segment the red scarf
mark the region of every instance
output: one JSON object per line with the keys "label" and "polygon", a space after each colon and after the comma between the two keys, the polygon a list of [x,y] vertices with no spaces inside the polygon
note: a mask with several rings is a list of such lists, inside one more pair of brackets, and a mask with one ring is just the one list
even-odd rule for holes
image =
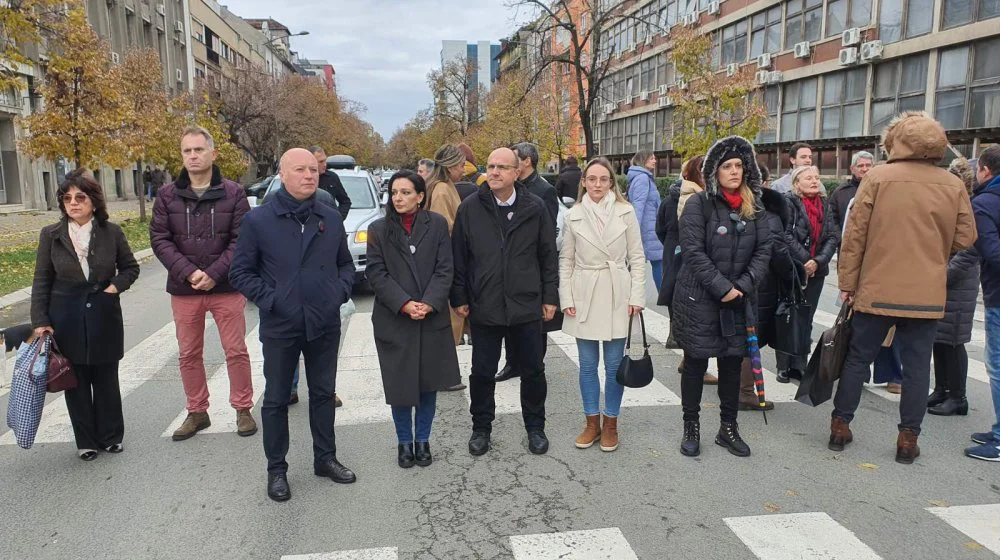
{"label": "red scarf", "polygon": [[412,228],[417,212],[415,211],[407,214],[403,214],[399,217],[401,217],[402,224],[408,236],[412,233]]}
{"label": "red scarf", "polygon": [[732,191],[726,189],[722,189],[721,191],[724,198],[732,210],[739,210],[742,204],[742,198],[741,193],[739,189]]}
{"label": "red scarf", "polygon": [[823,207],[823,201],[821,196],[817,195],[810,198],[803,196],[802,199],[810,224],[812,241],[810,248],[811,256],[815,257],[819,240],[821,233],[824,216]]}

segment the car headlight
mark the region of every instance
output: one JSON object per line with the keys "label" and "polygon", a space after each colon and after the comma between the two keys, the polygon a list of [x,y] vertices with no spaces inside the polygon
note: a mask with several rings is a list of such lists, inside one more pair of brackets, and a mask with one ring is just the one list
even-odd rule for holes
{"label": "car headlight", "polygon": [[368,234],[367,230],[358,230],[355,234],[354,238],[354,242],[358,244],[367,244]]}

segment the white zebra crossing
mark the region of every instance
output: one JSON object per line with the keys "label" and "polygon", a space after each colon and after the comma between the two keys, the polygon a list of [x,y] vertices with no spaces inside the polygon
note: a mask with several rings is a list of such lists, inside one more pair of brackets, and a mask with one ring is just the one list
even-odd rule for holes
{"label": "white zebra crossing", "polygon": [[281,560],[398,560],[398,548],[394,547],[361,549],[346,551],[296,555],[285,555],[281,556]]}
{"label": "white zebra crossing", "polygon": [[881,556],[857,538],[855,534],[838,523],[825,513],[816,512],[727,518],[723,520],[759,560],[825,560],[829,559],[880,560]]}
{"label": "white zebra crossing", "polygon": [[[343,396],[347,402],[344,407],[336,410],[336,422],[337,426],[392,422],[391,409],[385,402],[381,373],[374,341],[374,336],[371,313],[358,312],[351,316],[345,336],[345,343],[338,357],[337,386],[337,393]],[[300,382],[306,381],[303,374]]]}
{"label": "white zebra crossing", "polygon": [[515,560],[596,560],[600,559],[617,560],[638,560],[638,557],[618,527],[586,530],[526,535],[510,536],[511,549]]}
{"label": "white zebra crossing", "polygon": [[941,519],[956,529],[967,535],[981,545],[995,554],[1000,555],[1000,504],[987,504],[983,505],[959,506],[927,508],[927,511]]}

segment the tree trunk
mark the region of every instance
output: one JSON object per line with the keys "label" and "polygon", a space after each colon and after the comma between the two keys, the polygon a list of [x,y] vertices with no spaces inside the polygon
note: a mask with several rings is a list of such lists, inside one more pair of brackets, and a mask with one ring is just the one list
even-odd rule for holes
{"label": "tree trunk", "polygon": [[142,168],[142,160],[137,160],[136,164],[138,172],[138,179],[140,183],[139,203],[140,209],[140,222],[145,222],[147,221],[145,201],[146,202],[145,192],[142,192],[146,185],[143,183]]}

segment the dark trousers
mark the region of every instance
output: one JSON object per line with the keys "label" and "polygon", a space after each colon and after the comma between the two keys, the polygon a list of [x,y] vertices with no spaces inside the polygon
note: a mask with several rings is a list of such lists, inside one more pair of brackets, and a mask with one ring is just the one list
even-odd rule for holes
{"label": "dark trousers", "polygon": [[935,343],[933,347],[935,386],[948,391],[948,396],[954,399],[966,398],[966,386],[968,371],[968,355],[964,344],[954,345]]}
{"label": "dark trousers", "polygon": [[[742,356],[727,356],[718,358],[719,380],[717,388],[721,406],[721,419],[725,422],[736,421],[738,412]],[[685,353],[682,380],[682,398],[683,420],[688,421],[698,421],[704,385],[704,376],[708,366],[708,359],[694,358]]]}
{"label": "dark trousers", "polygon": [[547,390],[543,361],[546,336],[540,320],[511,326],[486,326],[473,323],[471,327],[473,340],[472,366],[469,384],[471,401],[470,410],[473,421],[473,430],[489,433],[495,416],[495,376],[497,372],[502,342],[506,339],[508,356],[514,369],[520,372],[520,398],[524,425],[528,431],[543,430],[545,423],[545,402]]}
{"label": "dark trousers", "polygon": [[[813,324],[813,319],[818,308],[819,301],[824,285],[825,277],[814,277],[810,278],[805,288],[805,298],[810,306],[810,313],[809,320],[806,326],[806,338],[811,339]],[[776,358],[778,371],[796,370],[800,373],[805,371],[808,363],[809,355],[796,356],[776,351]]]}
{"label": "dark trousers", "polygon": [[[515,367],[517,347],[517,344],[511,344],[508,338],[508,340],[504,342],[506,353],[506,362],[504,367],[509,367],[516,372],[520,371]],[[542,347],[541,345],[542,369],[542,373],[544,373],[544,359],[547,353],[548,339],[547,334],[544,329],[544,322],[541,335]]]}
{"label": "dark trousers", "polygon": [[927,396],[929,391],[930,363],[933,343],[936,335],[937,320],[891,317],[855,312],[852,321],[852,334],[844,366],[835,397],[833,414],[848,422],[852,421],[859,405],[864,383],[869,379],[869,368],[881,349],[882,344],[892,326],[897,326],[893,344],[898,351],[901,359],[903,380],[900,407],[900,429],[907,428],[919,434],[922,421],[926,411]]}
{"label": "dark trousers", "polygon": [[112,363],[93,365],[72,364],[79,384],[76,389],[65,390],[65,400],[73,429],[77,448],[95,450],[104,449],[112,445],[122,443],[124,434],[124,422],[118,376],[118,361]]}
{"label": "dark trousers", "polygon": [[262,345],[264,361],[265,390],[261,412],[264,450],[268,461],[268,473],[285,473],[288,466],[285,460],[289,445],[288,414],[288,402],[294,373],[301,354],[304,358],[309,395],[309,419],[313,442],[314,464],[318,465],[336,457],[334,424],[335,418],[334,396],[336,379],[339,331],[333,331],[309,342],[305,337],[284,339],[262,338]]}

